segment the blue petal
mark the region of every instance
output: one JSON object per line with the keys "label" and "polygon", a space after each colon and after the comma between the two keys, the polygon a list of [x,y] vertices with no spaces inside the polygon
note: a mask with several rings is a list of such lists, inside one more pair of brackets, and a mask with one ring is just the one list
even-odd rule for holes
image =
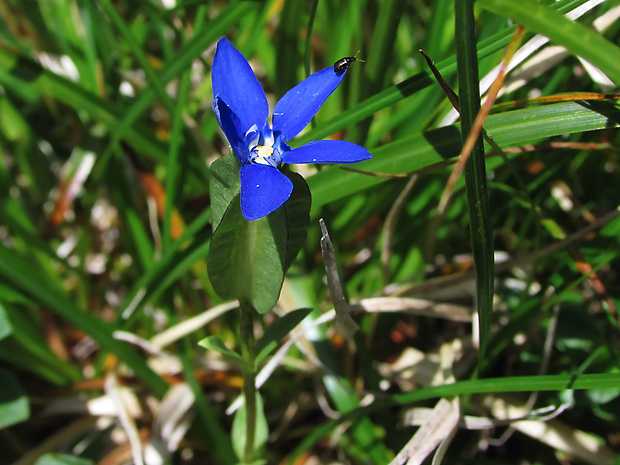
{"label": "blue petal", "polygon": [[213,109],[219,122],[221,127],[225,134],[234,152],[242,165],[247,161],[249,154],[243,135],[244,133],[240,126],[240,122],[237,116],[220,97],[216,97],[213,103]]}
{"label": "blue petal", "polygon": [[246,59],[225,37],[218,42],[212,68],[212,83],[214,98],[220,97],[239,118],[241,127],[244,133],[254,125],[262,129],[269,113],[269,106],[264,91]]}
{"label": "blue petal", "polygon": [[284,153],[282,157],[282,162],[289,164],[322,163],[335,163],[340,164],[360,162],[371,158],[373,156],[364,147],[346,141],[334,140],[323,140],[308,143],[300,147]]}
{"label": "blue petal", "polygon": [[240,172],[241,194],[241,210],[244,217],[249,221],[257,220],[271,213],[281,206],[291,195],[293,188],[291,180],[274,167],[260,164],[251,164],[242,166]]}
{"label": "blue petal", "polygon": [[273,117],[274,131],[280,130],[289,141],[303,130],[326,100],[338,86],[346,73],[341,71],[337,73],[331,66],[311,75],[286,93],[275,106]]}

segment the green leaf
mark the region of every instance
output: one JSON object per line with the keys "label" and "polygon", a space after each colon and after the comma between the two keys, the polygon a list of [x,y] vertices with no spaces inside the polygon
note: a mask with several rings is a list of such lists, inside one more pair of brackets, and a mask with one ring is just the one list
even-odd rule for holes
{"label": "green leaf", "polygon": [[263,359],[271,353],[285,336],[294,328],[313,310],[308,308],[303,308],[288,313],[277,320],[267,328],[261,338],[257,341],[256,352],[256,365],[259,365]]}
{"label": "green leaf", "polygon": [[[263,402],[260,394],[256,391],[256,417],[254,443],[255,457],[261,457],[261,451],[267,442],[269,434],[268,424],[265,415]],[[233,421],[231,434],[233,443],[233,448],[237,457],[241,460],[244,456],[246,437],[246,411],[245,402],[243,404],[235,414]]]}
{"label": "green leaf", "polygon": [[217,229],[227,208],[231,203],[234,197],[238,194],[240,189],[239,170],[239,164],[235,155],[231,154],[223,158],[217,160],[212,163],[209,170],[210,180],[210,194],[213,224],[213,230]]}
{"label": "green leaf", "polygon": [[223,356],[230,362],[240,367],[243,366],[247,366],[247,361],[242,358],[241,355],[227,347],[222,339],[218,336],[210,336],[205,338],[198,342],[198,345],[208,350],[211,350],[219,353]]}
{"label": "green leaf", "polygon": [[92,465],[94,462],[90,460],[67,454],[49,453],[39,458],[35,463],[35,465]]}
{"label": "green leaf", "polygon": [[0,429],[19,423],[28,419],[30,414],[28,399],[13,374],[0,368]]}
{"label": "green leaf", "polygon": [[[213,288],[222,299],[236,299],[250,303],[260,314],[270,311],[275,305],[279,296],[285,273],[303,246],[307,235],[311,202],[309,189],[305,181],[299,174],[288,171],[284,173],[293,183],[294,188],[291,196],[284,205],[266,217],[253,221],[248,221],[241,215],[238,190],[239,186],[238,164],[232,155],[214,163],[211,172],[211,188],[213,217],[216,228],[212,240],[208,258],[208,271]],[[222,213],[224,204],[228,208]]]}
{"label": "green leaf", "polygon": [[[538,106],[491,115],[485,121],[484,127],[500,147],[505,148],[538,143],[550,137],[614,127],[620,125],[620,111],[609,102],[596,102],[580,101]],[[458,155],[461,149],[460,125],[454,125],[403,138],[372,150],[373,159],[355,165],[356,169],[372,172],[395,174],[407,173],[441,163]],[[324,169],[307,179],[313,198],[313,209],[390,180],[389,178],[368,176],[334,167]]]}
{"label": "green leaf", "polygon": [[214,289],[222,299],[236,299],[250,304],[261,314],[272,310],[278,299],[283,281],[287,242],[286,221],[284,209],[280,208],[266,217],[253,221],[248,221],[242,216],[238,194],[230,204],[213,236],[207,262],[208,274]]}
{"label": "green leaf", "polygon": [[[287,169],[284,173],[293,183],[293,191],[290,197],[283,207],[287,226],[287,247],[284,271],[288,269],[306,241],[310,218],[311,197],[308,186],[302,176]],[[217,229],[226,210],[233,199],[239,192],[240,187],[239,176],[239,164],[234,154],[214,161],[210,168],[210,183],[211,205],[213,216],[213,230]]]}
{"label": "green leaf", "polygon": [[616,217],[606,225],[600,230],[600,235],[605,237],[610,238],[616,239],[620,234],[620,217]]}
{"label": "green leaf", "polygon": [[286,272],[306,242],[310,219],[311,199],[310,189],[304,178],[300,174],[290,171],[284,172],[293,183],[293,191],[290,198],[283,206],[286,217],[287,241],[287,245],[286,258],[284,268],[284,272]]}

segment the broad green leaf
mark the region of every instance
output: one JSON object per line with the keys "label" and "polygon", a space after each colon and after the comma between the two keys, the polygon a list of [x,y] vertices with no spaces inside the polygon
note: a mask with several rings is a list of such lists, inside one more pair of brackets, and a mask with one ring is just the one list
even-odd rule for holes
{"label": "broad green leaf", "polygon": [[[287,250],[284,270],[287,270],[305,243],[309,222],[309,214],[311,202],[310,193],[307,184],[302,176],[285,168],[284,174],[293,182],[293,192],[290,198],[283,206],[287,225]],[[234,155],[230,155],[214,162],[210,169],[210,184],[211,206],[213,213],[213,229],[217,229],[223,215],[233,199],[239,192],[240,185],[239,180],[239,165]]]}
{"label": "broad green leaf", "polygon": [[214,289],[222,299],[235,299],[251,304],[260,314],[272,310],[278,300],[284,276],[287,242],[286,221],[284,210],[280,208],[266,217],[253,221],[247,221],[241,213],[240,203],[238,194],[230,204],[212,238],[207,265],[209,276]]}
{"label": "broad green leaf", "polygon": [[241,215],[238,192],[239,188],[238,165],[233,155],[214,162],[211,171],[211,192],[215,231],[211,244],[208,261],[208,269],[213,287],[222,299],[237,299],[250,302],[261,314],[271,310],[277,301],[283,281],[284,274],[303,246],[307,235],[311,202],[309,190],[305,181],[299,174],[286,170],[285,174],[293,183],[293,193],[284,205],[266,217],[253,221],[248,221]]}
{"label": "broad green leaf", "polygon": [[213,335],[215,336],[210,336],[199,341],[198,344],[205,349],[214,351],[219,353],[229,361],[235,365],[240,367],[247,366],[247,361],[242,358],[240,354],[228,348],[220,337]]}
{"label": "broad green leaf", "polygon": [[304,178],[297,173],[287,170],[285,173],[293,183],[293,191],[291,196],[283,207],[286,216],[287,242],[286,258],[284,266],[285,273],[291,265],[306,242],[310,219],[311,200],[311,196],[309,188]]}
{"label": "broad green leaf", "polygon": [[288,313],[271,324],[257,342],[256,349],[256,365],[258,366],[264,358],[268,356],[278,345],[285,336],[294,328],[310,313],[311,309],[304,308]]}
{"label": "broad green leaf", "polygon": [[234,198],[239,192],[240,188],[239,171],[239,164],[235,155],[231,154],[223,158],[217,160],[212,163],[209,170],[210,180],[210,195],[213,223],[213,230],[217,229],[228,207]]}
{"label": "broad green leaf", "polygon": [[19,423],[28,419],[30,415],[29,404],[27,397],[21,388],[15,376],[11,373],[0,368],[0,429]]}
{"label": "broad green leaf", "polygon": [[[245,445],[247,436],[246,431],[246,408],[245,401],[235,414],[233,421],[231,434],[235,453],[240,460],[244,457]],[[263,402],[261,397],[257,390],[256,395],[256,416],[254,444],[255,456],[259,456],[267,441],[269,436],[269,430],[267,421],[265,415]]]}

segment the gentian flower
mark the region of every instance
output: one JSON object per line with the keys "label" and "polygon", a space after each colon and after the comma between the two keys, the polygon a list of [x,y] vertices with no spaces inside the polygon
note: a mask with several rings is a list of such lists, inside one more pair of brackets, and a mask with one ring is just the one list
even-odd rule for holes
{"label": "gentian flower", "polygon": [[269,107],[264,91],[246,59],[225,37],[218,41],[212,69],[212,84],[214,96],[213,111],[240,164],[240,198],[242,215],[249,221],[260,219],[280,207],[291,195],[293,188],[291,180],[278,169],[282,163],[354,163],[371,158],[371,154],[363,147],[344,141],[327,140],[311,142],[293,150],[286,144],[304,129],[325,101],[339,85],[347,71],[348,66],[328,67],[311,75],[284,95],[276,105],[273,114],[273,129],[268,121]]}

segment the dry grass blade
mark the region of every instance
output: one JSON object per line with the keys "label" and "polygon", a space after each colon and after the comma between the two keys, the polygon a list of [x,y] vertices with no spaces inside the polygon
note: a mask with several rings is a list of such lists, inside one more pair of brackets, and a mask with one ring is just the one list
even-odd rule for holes
{"label": "dry grass blade", "polygon": [[[568,409],[573,404],[563,404],[558,407],[554,406],[545,407],[532,411],[526,415],[508,418],[499,419],[495,418],[478,417],[469,415],[464,416],[459,422],[459,427],[469,430],[476,430],[493,429],[502,426],[510,425],[514,423],[526,420],[541,421],[548,421],[553,419]],[[433,414],[433,409],[429,408],[416,408],[406,412],[403,422],[403,426],[419,426],[429,421]]]}
{"label": "dry grass blade", "polygon": [[[407,465],[421,465],[428,456],[442,443],[441,448],[432,463],[440,461],[458,426],[461,416],[459,399],[456,397],[451,399],[441,398],[432,410],[432,414],[420,427],[406,445],[389,465],[399,465],[406,461]],[[440,353],[440,368],[437,372],[435,381],[440,384],[446,382],[455,382],[451,367],[454,360],[455,348],[454,343],[446,343],[441,346]]]}
{"label": "dry grass blade", "polygon": [[380,313],[390,313],[394,312],[445,319],[453,321],[466,322],[470,322],[473,312],[472,308],[453,304],[439,303],[428,300],[411,298],[387,297],[379,297],[375,298],[364,299],[357,303],[351,304],[350,308],[351,312]]}
{"label": "dry grass blade", "polygon": [[330,240],[328,230],[322,218],[319,221],[322,233],[321,242],[321,247],[325,266],[328,285],[336,313],[336,325],[339,331],[350,340],[359,328],[349,314],[349,305],[344,295],[338,272],[338,266],[333,245]]}
{"label": "dry grass blade", "polygon": [[451,400],[441,398],[437,403],[433,410],[427,422],[423,424],[410,440],[389,465],[398,465],[403,464],[406,460],[407,465],[413,465],[422,464],[423,462],[439,444],[444,439],[449,436],[458,424],[460,413],[458,407],[455,403],[456,399]]}
{"label": "dry grass blade", "polygon": [[[580,430],[568,426],[558,420],[551,420],[547,422],[528,420],[524,420],[511,424],[516,430],[550,446],[555,450],[565,452],[593,465],[608,465],[616,462],[618,456],[609,448],[599,443],[596,438]],[[497,418],[507,418],[523,416],[527,413],[524,407],[520,407],[506,399],[496,398],[492,404],[491,410]]]}
{"label": "dry grass blade", "polygon": [[219,305],[175,325],[156,335],[151,339],[150,343],[154,348],[161,349],[186,336],[196,331],[223,314],[240,306],[237,301],[234,301]]}
{"label": "dry grass blade", "polygon": [[194,396],[189,386],[185,383],[174,384],[164,398],[154,419],[151,440],[145,447],[144,456],[147,465],[162,465],[168,461],[174,451],[176,451],[179,443],[191,425],[193,417],[192,408],[194,404]]}
{"label": "dry grass blade", "polygon": [[106,378],[105,387],[106,394],[112,399],[116,407],[118,414],[118,418],[121,425],[127,436],[131,449],[133,463],[137,465],[143,465],[143,455],[142,442],[136,425],[126,408],[119,390],[118,382],[114,373],[110,373]]}

